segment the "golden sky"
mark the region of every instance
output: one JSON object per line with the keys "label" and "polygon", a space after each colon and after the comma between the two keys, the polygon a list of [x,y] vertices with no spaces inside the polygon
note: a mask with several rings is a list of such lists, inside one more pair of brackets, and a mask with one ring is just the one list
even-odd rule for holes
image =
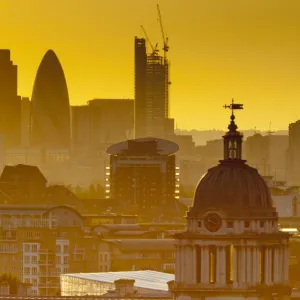
{"label": "golden sky", "polygon": [[171,82],[170,100],[171,116],[175,117],[180,128],[209,129],[213,128],[224,129],[228,122],[228,113],[224,112],[222,106],[230,101],[233,96],[237,102],[243,102],[246,110],[237,113],[238,126],[243,129],[249,128],[267,129],[272,121],[272,129],[286,129],[289,123],[294,121],[300,117],[300,0],[125,0],[0,0],[0,48],[9,48],[12,52],[12,59],[19,67],[19,95],[30,96],[36,71],[42,57],[48,49],[53,49],[62,63],[68,85],[71,104],[83,104],[94,98],[133,98],[134,92],[133,55],[134,35],[141,35],[140,24],[144,25],[153,44],[162,40],[157,20],[156,3],[160,5],[166,32],[169,37],[171,68]]}

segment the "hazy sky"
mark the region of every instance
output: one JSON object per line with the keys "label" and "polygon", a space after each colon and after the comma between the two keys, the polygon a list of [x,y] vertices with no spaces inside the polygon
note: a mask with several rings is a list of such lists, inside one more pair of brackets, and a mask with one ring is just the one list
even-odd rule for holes
{"label": "hazy sky", "polygon": [[56,52],[63,66],[69,90],[71,104],[83,104],[94,98],[134,98],[134,81],[133,48],[135,35],[142,35],[140,24],[144,25],[153,44],[162,40],[157,19],[156,3],[160,3],[165,29],[169,37],[171,68],[171,81],[170,102],[171,116],[176,118],[179,127],[190,129],[224,128],[228,122],[228,113],[224,112],[222,106],[230,101],[233,96],[237,102],[244,102],[245,110],[237,114],[239,128],[251,128],[266,129],[272,121],[272,129],[287,129],[288,123],[300,118],[300,0],[294,0],[144,0],[0,0],[0,47],[11,49],[13,62],[19,66],[19,95],[30,96],[37,68],[45,52],[51,48]]}

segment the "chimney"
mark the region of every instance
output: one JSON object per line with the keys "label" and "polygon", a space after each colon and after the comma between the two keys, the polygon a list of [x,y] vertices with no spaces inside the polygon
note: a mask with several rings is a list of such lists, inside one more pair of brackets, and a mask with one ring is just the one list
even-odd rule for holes
{"label": "chimney", "polygon": [[115,281],[114,280],[115,288],[116,292],[118,296],[122,296],[121,297],[129,294],[133,294],[134,292],[134,286],[135,280],[125,279],[120,279]]}

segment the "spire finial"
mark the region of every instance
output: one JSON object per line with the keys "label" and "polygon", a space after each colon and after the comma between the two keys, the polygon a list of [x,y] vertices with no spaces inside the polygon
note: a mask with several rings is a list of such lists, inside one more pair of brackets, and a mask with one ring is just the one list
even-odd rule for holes
{"label": "spire finial", "polygon": [[222,161],[242,161],[241,156],[242,158],[242,135],[241,133],[237,131],[237,126],[235,123],[235,118],[234,111],[237,110],[243,109],[243,104],[240,104],[234,103],[234,99],[232,99],[232,103],[229,105],[224,105],[225,110],[227,108],[231,109],[231,115],[230,117],[231,121],[228,127],[229,131],[223,136],[224,140],[224,160]]}
{"label": "spire finial", "polygon": [[232,102],[230,105],[226,105],[222,106],[226,109],[228,108],[231,109],[231,121],[229,127],[228,125],[228,129],[231,131],[229,132],[235,132],[237,128],[237,127],[234,121],[235,119],[234,110],[238,110],[243,109],[243,104],[240,104],[234,103],[234,99],[232,97]]}

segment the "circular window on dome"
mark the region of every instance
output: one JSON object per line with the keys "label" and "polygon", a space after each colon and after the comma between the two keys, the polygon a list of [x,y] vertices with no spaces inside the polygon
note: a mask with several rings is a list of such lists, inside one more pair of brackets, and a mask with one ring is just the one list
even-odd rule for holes
{"label": "circular window on dome", "polygon": [[222,224],[222,221],[219,215],[215,213],[211,213],[206,216],[205,215],[204,222],[205,226],[209,232],[215,232],[219,230]]}

